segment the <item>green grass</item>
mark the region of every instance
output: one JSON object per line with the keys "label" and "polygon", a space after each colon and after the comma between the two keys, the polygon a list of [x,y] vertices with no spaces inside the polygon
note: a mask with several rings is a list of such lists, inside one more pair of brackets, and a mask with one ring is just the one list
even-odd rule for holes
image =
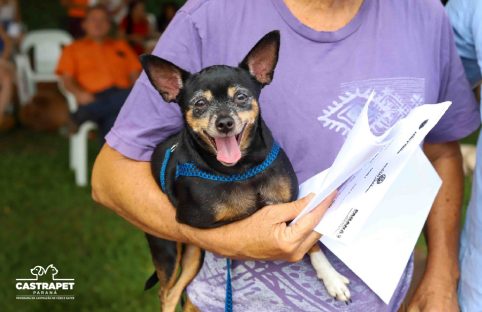
{"label": "green grass", "polygon": [[[18,130],[0,136],[0,240],[1,247],[0,258],[0,311],[159,311],[156,290],[143,291],[143,283],[153,270],[146,242],[142,233],[111,212],[93,203],[90,196],[90,188],[79,188],[75,186],[73,173],[68,168],[68,140],[55,134],[46,134],[34,133],[23,130]],[[28,277],[29,269],[37,265],[47,266],[52,263],[59,269],[59,277],[74,277],[76,283],[74,292],[76,297],[74,301],[16,301],[15,278]],[[90,147],[92,159],[97,148],[95,140]]]}

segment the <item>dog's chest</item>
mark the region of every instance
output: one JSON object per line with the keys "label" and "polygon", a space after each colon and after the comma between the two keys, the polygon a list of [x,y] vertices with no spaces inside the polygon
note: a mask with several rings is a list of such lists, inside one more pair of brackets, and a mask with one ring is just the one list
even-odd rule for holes
{"label": "dog's chest", "polygon": [[179,221],[185,223],[198,227],[212,227],[242,219],[252,214],[266,205],[287,202],[292,199],[292,182],[289,177],[269,169],[261,174],[246,181],[234,182],[222,182],[207,180],[196,177],[181,177],[177,179],[174,185],[174,195],[177,201],[177,216]]}

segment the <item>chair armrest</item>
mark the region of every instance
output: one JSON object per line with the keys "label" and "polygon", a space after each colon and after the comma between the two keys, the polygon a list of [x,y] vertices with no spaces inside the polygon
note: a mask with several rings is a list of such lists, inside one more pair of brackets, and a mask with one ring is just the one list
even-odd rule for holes
{"label": "chair armrest", "polygon": [[59,91],[63,94],[66,99],[68,106],[70,112],[72,113],[76,112],[78,108],[78,104],[74,95],[66,89],[61,78],[58,81],[58,85]]}
{"label": "chair armrest", "polygon": [[23,105],[30,101],[36,92],[36,84],[33,78],[33,72],[28,55],[20,53],[14,56],[14,60],[16,65],[16,79],[17,87],[20,103]]}

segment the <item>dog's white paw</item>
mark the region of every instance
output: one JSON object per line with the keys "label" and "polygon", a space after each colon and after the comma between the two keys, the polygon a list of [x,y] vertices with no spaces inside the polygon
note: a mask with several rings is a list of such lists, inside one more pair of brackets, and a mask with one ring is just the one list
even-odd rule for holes
{"label": "dog's white paw", "polygon": [[324,254],[321,250],[310,251],[310,256],[311,262],[316,272],[318,278],[322,280],[330,296],[338,300],[344,301],[347,303],[351,302],[351,295],[347,285],[349,284],[349,280],[344,276],[336,271],[331,264]]}
{"label": "dog's white paw", "polygon": [[324,272],[324,274],[317,274],[318,278],[322,280],[330,296],[331,296],[338,300],[348,302],[350,301],[351,295],[347,285],[349,284],[349,280],[344,276],[333,269]]}

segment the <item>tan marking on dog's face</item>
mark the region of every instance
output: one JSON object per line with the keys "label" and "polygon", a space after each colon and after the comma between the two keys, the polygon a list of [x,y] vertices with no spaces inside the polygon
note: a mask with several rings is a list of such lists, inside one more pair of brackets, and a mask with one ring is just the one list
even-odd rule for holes
{"label": "tan marking on dog's face", "polygon": [[230,87],[228,87],[227,92],[228,96],[231,98],[233,98],[235,93],[237,89],[236,87],[232,86]]}
{"label": "tan marking on dog's face", "polygon": [[287,177],[271,177],[260,189],[260,194],[263,199],[267,202],[278,203],[285,203],[290,201],[292,196],[291,187],[291,180]]}
{"label": "tan marking on dog's face", "polygon": [[211,150],[211,152],[216,153],[216,150],[212,142],[206,134],[208,130],[209,126],[209,118],[208,116],[200,118],[193,117],[193,113],[191,108],[185,113],[186,122],[189,126],[207,145]]}
{"label": "tan marking on dog's face", "polygon": [[241,123],[246,125],[244,131],[240,140],[240,147],[242,152],[247,150],[249,146],[252,132],[253,128],[259,113],[259,106],[257,101],[254,98],[251,102],[251,109],[246,111],[242,111],[237,114],[241,121]]}
{"label": "tan marking on dog's face", "polygon": [[238,220],[243,217],[253,213],[256,208],[256,196],[255,192],[244,189],[236,189],[229,194],[225,197],[220,200],[221,203],[215,206],[215,221],[217,222]]}
{"label": "tan marking on dog's face", "polygon": [[203,95],[206,100],[210,102],[211,100],[212,102],[213,96],[213,95],[211,91],[210,90],[206,90],[202,92]]}

